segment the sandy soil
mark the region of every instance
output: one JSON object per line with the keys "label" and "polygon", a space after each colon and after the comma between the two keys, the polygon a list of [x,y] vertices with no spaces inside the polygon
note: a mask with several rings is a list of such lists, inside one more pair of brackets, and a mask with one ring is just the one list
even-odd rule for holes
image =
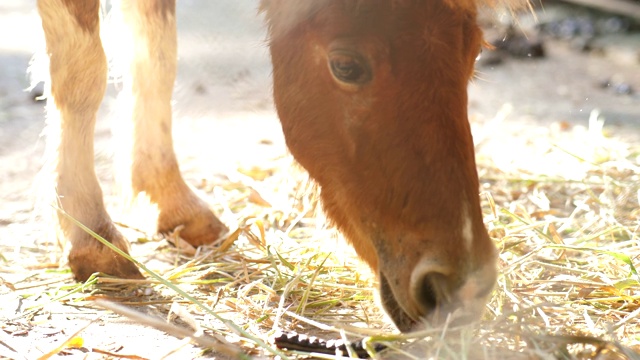
{"label": "sandy soil", "polygon": [[[248,166],[286,152],[270,96],[270,67],[264,42],[264,28],[256,13],[256,1],[227,1],[181,0],[179,4],[180,68],[175,94],[175,143],[185,176],[191,183],[223,173],[227,169]],[[589,55],[577,53],[564,43],[547,43],[547,58],[539,60],[507,60],[500,65],[480,68],[478,77],[470,87],[470,113],[477,140],[487,144],[480,151],[500,151],[500,144],[533,135],[543,139],[560,123],[570,127],[586,127],[591,112],[598,108],[606,121],[605,130],[622,143],[640,141],[640,94],[620,95],[597,85],[605,79],[624,81],[640,92],[640,39],[609,38],[600,40],[606,49],[604,55]],[[43,142],[39,135],[44,125],[43,103],[34,101],[30,93],[24,91],[29,84],[25,70],[33,53],[41,49],[42,41],[34,0],[15,0],[8,4],[0,4],[0,77],[0,250],[8,261],[21,261],[20,249],[41,246],[52,239],[45,224],[33,218],[33,181],[42,164]],[[118,317],[108,315],[86,330],[94,343],[86,345],[114,349],[124,346],[122,352],[155,358],[180,347],[180,341],[150,328],[140,332],[140,327]],[[23,334],[10,336],[11,344],[33,357],[48,349],[98,314],[86,309],[54,309],[40,325]],[[96,140],[98,170],[109,204],[117,203],[113,193],[112,161],[110,123],[116,121],[114,92],[111,88],[101,111]],[[0,323],[6,334],[20,328],[9,320],[21,309],[21,300],[0,286]],[[0,266],[0,280],[14,282],[27,277],[29,273],[8,273]],[[197,356],[197,349],[186,345],[174,358]],[[504,119],[496,123],[496,114],[502,112]],[[511,104],[513,111],[505,112],[505,104]],[[0,358],[4,352],[0,343]]]}

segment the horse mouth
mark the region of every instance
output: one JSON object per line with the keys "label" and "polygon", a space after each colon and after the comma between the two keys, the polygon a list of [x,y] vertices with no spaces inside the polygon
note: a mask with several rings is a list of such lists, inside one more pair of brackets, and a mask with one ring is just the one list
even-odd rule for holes
{"label": "horse mouth", "polygon": [[417,327],[419,319],[414,318],[407,313],[405,311],[395,298],[394,294],[387,278],[382,272],[379,273],[380,289],[380,295],[382,304],[385,310],[396,326],[401,332],[409,332],[413,330]]}

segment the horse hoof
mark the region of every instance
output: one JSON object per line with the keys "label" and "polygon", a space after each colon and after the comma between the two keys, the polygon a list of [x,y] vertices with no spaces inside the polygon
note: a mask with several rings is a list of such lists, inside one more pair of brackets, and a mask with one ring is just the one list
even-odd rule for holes
{"label": "horse hoof", "polygon": [[215,216],[212,211],[206,203],[191,192],[185,198],[180,198],[176,197],[173,202],[174,206],[163,206],[160,210],[158,221],[158,233],[169,233],[175,230],[178,226],[183,225],[184,227],[178,234],[184,240],[195,247],[202,245],[212,244],[221,238],[229,229]]}
{"label": "horse hoof", "polygon": [[[94,273],[99,272],[118,277],[128,279],[144,279],[136,265],[101,243],[91,235],[79,229],[70,235],[76,239],[70,239],[72,244],[69,256],[69,265],[76,280],[81,281],[85,281]],[[98,234],[109,241],[127,254],[129,253],[129,248],[128,243],[118,230],[110,223],[102,230],[93,230]]]}

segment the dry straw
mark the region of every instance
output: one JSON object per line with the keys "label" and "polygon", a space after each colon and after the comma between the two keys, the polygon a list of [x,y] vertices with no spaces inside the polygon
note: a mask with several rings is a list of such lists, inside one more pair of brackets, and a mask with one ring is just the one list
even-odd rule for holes
{"label": "dry straw", "polygon": [[[557,130],[544,139],[530,139],[526,149],[502,141],[503,151],[484,143],[477,149],[486,226],[500,250],[500,278],[483,320],[466,328],[429,328],[417,334],[399,335],[380,310],[375,297],[376,280],[323,218],[314,186],[288,156],[263,165],[238,170],[238,181],[203,182],[199,189],[220,205],[217,211],[238,224],[232,233],[217,246],[194,249],[184,245],[173,246],[180,233],[161,239],[127,229],[131,238],[140,238],[134,245],[134,253],[149,274],[146,281],[126,281],[99,275],[80,285],[75,285],[67,272],[52,273],[33,268],[19,283],[4,283],[4,288],[19,294],[51,294],[39,298],[32,307],[22,308],[16,319],[61,303],[100,309],[95,300],[116,302],[134,309],[152,305],[165,313],[170,321],[164,329],[177,337],[189,336],[197,346],[212,348],[233,357],[298,357],[300,352],[277,350],[270,342],[277,331],[291,331],[333,339],[364,340],[373,357],[419,359],[432,358],[455,359],[537,358],[544,359],[634,359],[639,349],[640,278],[636,270],[639,247],[640,149],[605,137],[596,114],[589,129]],[[21,262],[36,264],[48,256],[36,248],[21,248]],[[25,272],[17,264],[3,263],[3,273]],[[127,314],[143,324],[153,325],[153,321]],[[388,346],[382,353],[375,353],[374,343]],[[11,338],[1,340],[10,347]],[[513,157],[496,156],[496,151]],[[322,358],[335,358],[328,355],[315,355]]]}

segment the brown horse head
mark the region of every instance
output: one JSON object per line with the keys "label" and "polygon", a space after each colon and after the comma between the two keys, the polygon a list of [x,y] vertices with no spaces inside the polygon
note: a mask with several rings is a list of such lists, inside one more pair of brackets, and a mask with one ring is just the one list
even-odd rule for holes
{"label": "brown horse head", "polygon": [[288,146],[295,157],[319,184],[325,211],[353,245],[359,255],[379,274],[381,298],[385,308],[400,330],[411,330],[422,320],[441,323],[448,314],[460,308],[479,315],[496,279],[496,250],[484,227],[479,201],[473,142],[467,116],[467,84],[474,71],[474,61],[481,47],[482,33],[476,23],[476,1],[423,0],[271,0],[262,2],[269,24],[275,101]]}

